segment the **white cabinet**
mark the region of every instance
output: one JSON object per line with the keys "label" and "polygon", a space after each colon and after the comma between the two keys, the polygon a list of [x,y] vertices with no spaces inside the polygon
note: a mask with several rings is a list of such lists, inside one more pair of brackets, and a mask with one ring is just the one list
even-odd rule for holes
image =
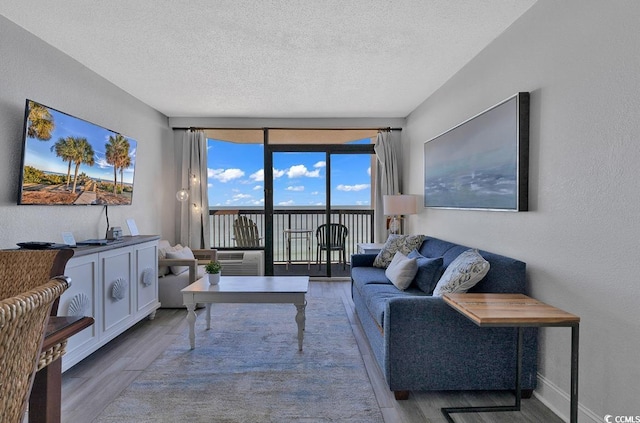
{"label": "white cabinet", "polygon": [[94,324],[68,339],[67,352],[62,358],[63,367],[67,368],[76,363],[96,349],[102,324],[101,319],[102,313],[100,305],[100,295],[98,282],[98,254],[92,254],[71,259],[66,265],[65,274],[71,278],[72,282],[71,286],[65,291],[60,299],[58,310],[58,315],[73,315],[92,316],[95,320]]}
{"label": "white cabinet", "polygon": [[71,367],[147,316],[152,319],[160,305],[158,298],[157,271],[157,241],[159,237],[151,236],[140,236],[136,237],[125,237],[124,241],[116,244],[98,247],[85,247],[77,250],[66,266],[65,275],[71,277],[72,285],[61,297],[58,312],[58,316],[71,315],[92,316],[95,320],[94,325],[71,337],[68,342],[67,351],[62,360],[63,371]]}

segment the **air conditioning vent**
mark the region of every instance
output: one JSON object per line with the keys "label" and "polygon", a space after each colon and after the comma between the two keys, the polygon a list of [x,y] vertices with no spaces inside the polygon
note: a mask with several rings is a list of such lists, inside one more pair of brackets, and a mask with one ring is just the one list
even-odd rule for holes
{"label": "air conditioning vent", "polygon": [[221,263],[223,268],[222,273],[223,276],[264,276],[264,251],[218,251],[218,259]]}

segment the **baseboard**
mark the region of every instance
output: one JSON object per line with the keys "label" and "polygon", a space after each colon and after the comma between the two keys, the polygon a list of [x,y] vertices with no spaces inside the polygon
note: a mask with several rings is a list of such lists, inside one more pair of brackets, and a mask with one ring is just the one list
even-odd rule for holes
{"label": "baseboard", "polygon": [[[569,394],[547,379],[539,373],[537,375],[537,387],[533,394],[541,402],[564,421],[569,423],[570,398]],[[601,423],[604,421],[602,417],[583,406],[578,402],[578,421],[586,423]],[[579,391],[578,396],[579,399]]]}

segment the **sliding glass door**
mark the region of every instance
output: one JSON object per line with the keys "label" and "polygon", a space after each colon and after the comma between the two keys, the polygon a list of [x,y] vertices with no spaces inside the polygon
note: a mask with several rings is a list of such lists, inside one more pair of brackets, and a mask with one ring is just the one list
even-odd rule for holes
{"label": "sliding glass door", "polygon": [[[211,236],[211,245],[220,251],[235,250],[223,253],[230,256],[249,250],[258,250],[249,254],[264,257],[264,275],[299,274],[328,277],[348,276],[350,256],[357,251],[357,244],[373,241],[373,176],[371,172],[374,163],[373,142],[378,130],[322,129],[263,129],[207,129],[206,133],[208,140],[209,200]],[[338,224],[344,231],[336,233]],[[322,228],[328,229],[324,237]]]}
{"label": "sliding glass door", "polygon": [[267,143],[265,151],[265,169],[270,165],[272,186],[267,183],[267,172],[265,172],[265,212],[267,227],[273,247],[270,255],[267,251],[267,272],[274,274],[301,274],[323,277],[348,276],[350,255],[356,252],[358,242],[369,242],[372,235],[372,189],[371,164],[373,147],[369,138],[348,143],[318,144],[289,144]]}

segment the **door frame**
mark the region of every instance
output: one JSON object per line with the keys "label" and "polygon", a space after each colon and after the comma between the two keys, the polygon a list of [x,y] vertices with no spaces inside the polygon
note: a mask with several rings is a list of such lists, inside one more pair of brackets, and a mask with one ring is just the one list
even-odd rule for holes
{"label": "door frame", "polygon": [[[330,156],[333,154],[366,154],[375,155],[374,144],[269,144],[269,128],[263,128],[264,134],[264,190],[265,212],[265,275],[270,276],[274,276],[273,249],[274,234],[273,217],[274,213],[273,200],[273,153],[284,152],[295,152],[299,153],[310,152],[324,152],[326,157],[325,197],[326,201],[325,209],[326,215],[326,221],[330,223],[331,213],[331,161]],[[328,258],[327,263],[327,277],[331,277],[331,270],[330,261]],[[329,257],[329,251],[325,257]]]}

